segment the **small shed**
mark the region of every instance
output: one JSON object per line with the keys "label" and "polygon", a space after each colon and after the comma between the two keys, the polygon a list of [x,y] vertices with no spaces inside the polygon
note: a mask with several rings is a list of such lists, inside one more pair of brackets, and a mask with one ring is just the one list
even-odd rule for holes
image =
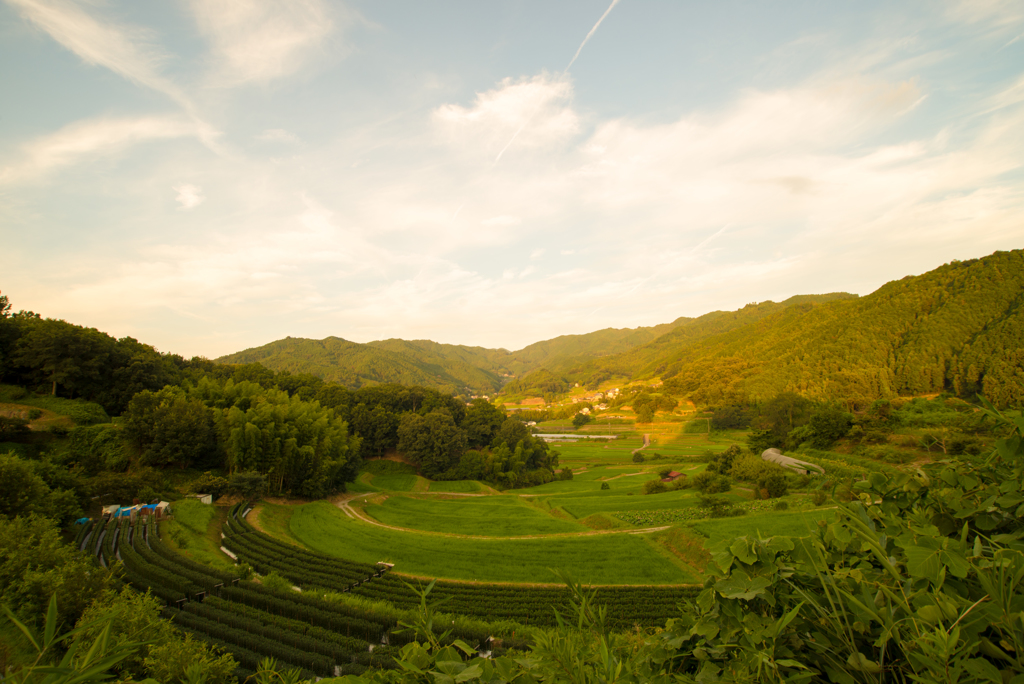
{"label": "small shed", "polygon": [[102,515],[104,518],[111,517],[115,517],[117,512],[120,507],[118,504],[113,504],[102,507]]}
{"label": "small shed", "polygon": [[684,475],[683,473],[676,471],[671,471],[666,478],[662,478],[662,482],[668,483],[673,481]]}
{"label": "small shed", "polygon": [[201,503],[206,504],[212,504],[213,496],[210,494],[192,494],[188,497],[198,499]]}

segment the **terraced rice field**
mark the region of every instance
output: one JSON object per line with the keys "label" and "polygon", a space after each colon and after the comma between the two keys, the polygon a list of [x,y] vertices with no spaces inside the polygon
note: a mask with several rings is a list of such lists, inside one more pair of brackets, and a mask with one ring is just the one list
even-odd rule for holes
{"label": "terraced rice field", "polygon": [[515,496],[503,495],[483,497],[462,497],[458,499],[416,498],[405,496],[391,496],[379,504],[368,504],[363,509],[366,514],[384,524],[397,527],[461,535],[501,537],[580,532],[588,529],[576,523],[556,518]]}
{"label": "terraced rice field", "polygon": [[395,571],[431,578],[437,577],[492,582],[558,582],[552,568],[566,571],[579,581],[594,584],[675,584],[696,582],[694,574],[669,557],[647,535],[607,534],[583,536],[481,540],[392,530],[349,518],[339,509],[326,502],[316,502],[296,507],[290,522],[290,532],[305,545],[318,552],[350,560],[371,563],[386,561],[395,563]]}

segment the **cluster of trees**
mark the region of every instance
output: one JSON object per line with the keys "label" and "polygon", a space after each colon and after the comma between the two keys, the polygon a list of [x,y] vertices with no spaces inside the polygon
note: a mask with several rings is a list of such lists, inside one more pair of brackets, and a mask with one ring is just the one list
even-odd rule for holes
{"label": "cluster of trees", "polygon": [[471,479],[488,481],[502,488],[530,486],[550,481],[558,464],[557,456],[543,440],[533,436],[523,422],[515,418],[506,418],[501,411],[485,400],[477,399],[466,409],[460,425],[446,411],[436,410],[423,414],[411,412],[404,415],[400,421],[398,450],[415,463],[423,474],[434,479],[447,480]]}
{"label": "cluster of trees", "polygon": [[[635,395],[632,399],[632,407],[636,417],[636,422],[641,423],[652,423],[655,411],[671,411],[678,406],[678,400],[666,394],[653,394],[645,390]],[[626,400],[620,398],[620,402]]]}
{"label": "cluster of trees", "polygon": [[267,476],[271,492],[286,492],[300,496],[318,498],[337,491],[354,478],[360,462],[358,454],[359,439],[349,434],[347,423],[333,410],[278,389],[266,389],[254,382],[218,381],[203,377],[195,387],[186,382],[184,387],[168,386],[156,392],[144,390],[132,399],[124,416],[124,437],[140,455],[140,463],[149,466],[205,469],[223,467],[230,472],[254,472]]}
{"label": "cluster of trees", "polygon": [[[86,478],[104,471],[123,472],[133,460],[142,467],[210,470],[223,469],[231,473],[255,473],[266,478],[269,491],[314,498],[335,492],[356,476],[361,462],[400,449],[428,476],[444,477],[460,471],[502,486],[519,486],[553,478],[557,458],[542,441],[532,438],[520,421],[508,421],[502,411],[483,399],[469,405],[449,392],[417,386],[375,385],[352,389],[307,373],[275,372],[258,363],[224,364],[163,354],[128,337],[118,340],[96,330],[26,312],[10,315],[10,302],[0,298],[0,380],[59,395],[99,402],[110,415],[123,415],[123,429],[76,433],[71,461]],[[27,435],[26,420],[5,418],[0,428],[5,440]]]}

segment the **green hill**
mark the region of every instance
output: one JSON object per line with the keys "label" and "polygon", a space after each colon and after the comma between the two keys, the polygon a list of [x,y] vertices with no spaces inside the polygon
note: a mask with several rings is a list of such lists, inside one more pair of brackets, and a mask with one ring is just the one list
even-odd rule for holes
{"label": "green hill", "polygon": [[618,353],[654,340],[688,319],[680,319],[673,323],[633,329],[607,329],[580,335],[568,335],[533,344],[517,352],[438,343],[427,340],[392,339],[361,344],[334,337],[318,340],[290,337],[219,358],[218,363],[243,364],[257,362],[272,370],[314,374],[326,380],[339,382],[354,388],[369,384],[390,383],[416,385],[456,392],[468,391],[484,393],[496,393],[511,376],[523,374],[546,364],[578,363],[582,360]]}
{"label": "green hill", "polygon": [[[459,393],[466,389],[496,391],[500,385],[500,379],[496,373],[456,359],[444,359],[442,354],[432,351],[415,354],[398,351],[400,340],[366,344],[359,344],[335,337],[318,340],[288,337],[259,347],[246,350],[219,358],[218,363],[240,364],[257,362],[272,370],[314,374],[328,381],[334,381],[356,388],[366,385],[389,383],[417,385]],[[417,343],[409,342],[409,349],[415,349]],[[468,347],[455,347],[462,350],[472,350]],[[447,348],[452,345],[436,345]]]}
{"label": "green hill", "polygon": [[701,402],[758,401],[788,390],[823,399],[870,400],[898,395],[916,395],[947,391],[972,399],[978,391],[1002,405],[1019,402],[1024,393],[1024,322],[1021,305],[1024,294],[1024,251],[998,252],[983,259],[949,263],[928,273],[891,282],[861,299],[842,295],[796,297],[779,304],[765,302],[733,312],[715,312],[689,322],[650,343],[618,355],[549,370],[543,381],[550,385],[552,373],[570,382],[592,383],[606,377],[665,380],[666,387]]}
{"label": "green hill", "polygon": [[796,296],[779,303],[766,301],[731,312],[718,311],[649,328],[601,330],[584,335],[565,335],[515,351],[395,339],[359,344],[332,337],[321,341],[289,338],[217,359],[222,363],[258,362],[271,369],[313,374],[354,387],[380,383],[416,384],[446,391],[492,393],[503,388],[505,395],[530,396],[564,392],[575,383],[594,389],[605,381],[662,380],[671,392],[687,395],[699,403],[762,400],[788,390],[816,398],[867,401],[883,397],[950,391],[969,399],[979,392],[1004,405],[1024,397],[1024,325],[1020,307],[1024,293],[1024,252],[1017,250],[975,260],[949,263],[928,273],[891,282],[864,298],[844,293]]}

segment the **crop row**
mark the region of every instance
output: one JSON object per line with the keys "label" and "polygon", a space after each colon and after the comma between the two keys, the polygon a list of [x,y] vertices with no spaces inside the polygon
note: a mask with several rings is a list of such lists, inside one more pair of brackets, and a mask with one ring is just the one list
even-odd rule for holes
{"label": "crop row", "polygon": [[176,623],[192,631],[197,631],[219,640],[259,653],[266,657],[275,658],[286,666],[299,667],[322,677],[333,676],[334,660],[329,656],[304,651],[284,643],[282,637],[287,635],[280,634],[273,638],[268,638],[262,634],[232,627],[185,610],[171,612],[170,617]]}
{"label": "crop row", "polygon": [[[553,608],[566,615],[570,608],[570,594],[567,588],[539,587],[515,587],[503,585],[476,585],[438,581],[432,590],[431,599],[444,600],[442,608],[445,612],[469,615],[486,620],[508,619],[541,625],[553,625],[556,621]],[[602,587],[596,590],[595,600],[608,608],[609,623],[615,626],[648,625],[660,624],[677,613],[677,604],[694,596],[700,589],[696,587],[624,587]],[[418,604],[420,598],[397,576],[389,575],[359,586],[352,592],[366,597],[391,601],[398,608],[409,608]]]}
{"label": "crop row", "polygon": [[[707,519],[712,517],[713,510],[709,508],[694,507],[690,508],[678,508],[660,509],[648,511],[619,511],[611,514],[615,517],[624,522],[645,527],[657,525],[671,525],[676,523]],[[749,501],[741,503],[730,503],[727,507],[741,510],[745,513],[767,513],[774,510],[777,501],[763,500]]]}
{"label": "crop row", "polygon": [[249,535],[235,534],[224,538],[222,542],[225,548],[250,565],[259,573],[263,575],[276,572],[287,578],[296,585],[304,588],[316,586],[336,591],[345,592],[358,583],[365,580],[365,577],[355,578],[338,573],[327,572],[319,565],[316,570],[310,569],[285,552],[264,547],[257,543]]}
{"label": "crop row", "polygon": [[[263,657],[274,657],[285,667],[300,667],[308,677],[361,672],[368,666],[393,667],[393,654],[385,647],[371,653],[369,643],[380,643],[381,636],[392,627],[384,622],[364,619],[365,611],[324,601],[313,596],[276,592],[258,584],[238,581],[232,573],[197,563],[174,552],[153,534],[147,543],[143,526],[129,528],[126,520],[123,524],[109,523],[103,526],[108,534],[102,541],[102,552],[112,561],[118,548],[125,568],[124,578],[137,589],[151,592],[170,604],[184,605],[182,610],[168,610],[168,615],[182,628],[209,642],[225,647],[239,661],[241,674],[255,670]],[[206,599],[207,603],[184,601],[187,597]],[[273,612],[260,611],[252,606],[268,608]],[[132,544],[128,542],[130,529],[133,534]]]}
{"label": "crop row", "polygon": [[297,634],[303,634],[318,640],[329,642],[352,653],[356,654],[369,650],[369,645],[366,641],[351,637],[298,620],[288,618],[263,611],[237,602],[233,602],[216,596],[210,596],[203,601],[203,605],[220,610],[261,625],[270,626]]}
{"label": "crop row", "polygon": [[322,554],[281,542],[257,530],[246,521],[238,505],[230,510],[227,522],[227,531],[233,534],[243,534],[257,544],[269,551],[274,551],[299,563],[304,567],[313,571],[328,572],[338,576],[349,577],[357,582],[380,573],[381,567],[365,563],[360,563]]}

